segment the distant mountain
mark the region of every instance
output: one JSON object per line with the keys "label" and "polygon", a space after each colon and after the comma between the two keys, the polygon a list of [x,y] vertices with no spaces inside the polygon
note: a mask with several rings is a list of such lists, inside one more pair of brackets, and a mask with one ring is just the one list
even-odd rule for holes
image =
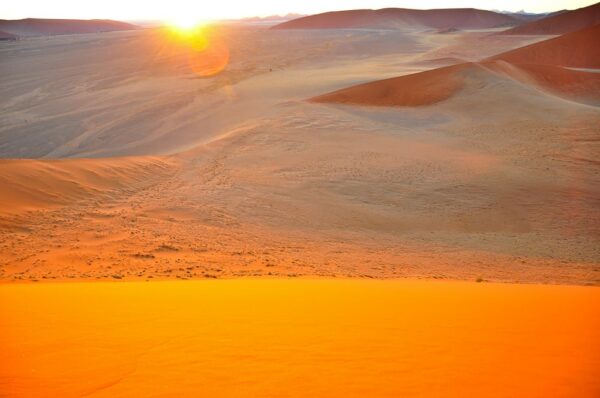
{"label": "distant mountain", "polygon": [[239,22],[252,23],[280,23],[284,21],[288,21],[304,17],[304,15],[300,14],[291,13],[284,15],[274,15],[263,17],[253,17],[245,18],[238,20]]}
{"label": "distant mountain", "polygon": [[483,29],[517,25],[522,21],[512,16],[485,10],[471,9],[443,9],[421,10],[394,8],[386,8],[388,9],[372,10],[367,9],[329,12],[296,19],[277,25],[272,29],[349,29],[353,28],[374,29],[431,28],[440,30],[453,29]]}
{"label": "distant mountain", "polygon": [[545,18],[521,25],[503,32],[500,34],[525,35],[557,35],[572,32],[592,26],[600,24],[600,2],[596,4],[575,10],[554,13]]}
{"label": "distant mountain", "polygon": [[58,35],[71,34],[107,32],[138,29],[139,27],[128,23],[109,20],[81,20],[59,19],[34,19],[30,18],[19,20],[0,20],[0,30],[7,33],[20,37]]}

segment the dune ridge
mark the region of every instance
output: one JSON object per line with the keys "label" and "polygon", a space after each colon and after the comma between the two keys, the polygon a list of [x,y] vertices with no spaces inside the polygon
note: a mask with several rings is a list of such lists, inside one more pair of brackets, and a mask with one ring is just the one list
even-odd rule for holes
{"label": "dune ridge", "polygon": [[355,29],[359,28],[382,29],[400,29],[410,27],[417,27],[439,29],[477,29],[516,25],[522,22],[516,17],[490,11],[470,8],[420,10],[397,8],[385,8],[387,9],[374,10],[366,9],[329,12],[296,19],[276,25],[271,29]]}
{"label": "dune ridge", "polygon": [[415,106],[430,105],[448,99],[462,87],[463,81],[459,72],[476,67],[474,63],[463,63],[419,73],[357,85],[312,98],[310,102],[322,103],[331,102],[347,104],[366,104],[376,106]]}
{"label": "dune ridge", "polygon": [[356,85],[312,98],[308,101],[320,103],[335,103],[377,106],[418,106],[431,105],[449,99],[463,87],[465,73],[483,69],[509,79],[536,86],[552,94],[566,97],[588,103],[600,100],[600,73],[569,69],[565,67],[595,69],[600,68],[600,48],[595,41],[600,35],[600,25],[589,28],[499,54],[477,63],[463,63],[404,76]]}
{"label": "dune ridge", "polygon": [[29,18],[18,20],[0,20],[0,30],[16,36],[23,37],[57,35],[107,32],[139,29],[139,27],[129,23],[117,21],[96,19],[92,20],[62,19],[44,19]]}
{"label": "dune ridge", "polygon": [[558,35],[573,32],[585,28],[600,24],[600,2],[589,6],[570,11],[552,14],[545,18],[524,24],[504,31],[498,34],[507,35]]}
{"label": "dune ridge", "polygon": [[516,49],[490,57],[488,60],[503,60],[515,64],[533,64],[550,65],[593,69],[600,68],[600,45],[597,44],[600,37],[600,24],[577,31],[565,34],[561,36]]}

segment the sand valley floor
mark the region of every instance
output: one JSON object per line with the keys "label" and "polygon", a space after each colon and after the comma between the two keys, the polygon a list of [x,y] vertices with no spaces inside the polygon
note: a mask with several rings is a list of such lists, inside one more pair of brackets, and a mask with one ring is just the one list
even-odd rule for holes
{"label": "sand valley floor", "polygon": [[475,65],[461,70],[462,89],[445,100],[442,88],[426,84],[417,87],[420,100],[436,100],[430,105],[394,108],[316,103],[307,99],[359,83],[414,73],[463,61],[472,62],[549,37],[545,36],[501,36],[487,30],[449,33],[371,30],[313,31],[279,31],[247,27],[225,27],[209,32],[213,44],[227,50],[227,64],[221,73],[207,77],[164,29],[38,38],[0,44],[0,85],[0,167],[0,278],[5,281],[151,279],[258,276],[406,277],[598,285],[600,281],[598,128],[600,111],[596,104],[565,98]]}

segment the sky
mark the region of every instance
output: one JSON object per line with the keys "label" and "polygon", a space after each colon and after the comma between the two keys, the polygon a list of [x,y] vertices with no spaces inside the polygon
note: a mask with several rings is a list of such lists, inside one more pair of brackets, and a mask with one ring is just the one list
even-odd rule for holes
{"label": "sky", "polygon": [[597,0],[473,0],[377,0],[214,0],[210,1],[200,0],[38,0],[1,0],[0,5],[0,19],[17,19],[30,17],[45,18],[113,19],[130,21],[151,20],[196,19],[200,20],[231,19],[258,16],[281,15],[289,13],[312,14],[327,11],[347,9],[396,7],[425,9],[432,8],[456,8],[469,7],[492,10],[543,12],[579,8],[595,3]]}

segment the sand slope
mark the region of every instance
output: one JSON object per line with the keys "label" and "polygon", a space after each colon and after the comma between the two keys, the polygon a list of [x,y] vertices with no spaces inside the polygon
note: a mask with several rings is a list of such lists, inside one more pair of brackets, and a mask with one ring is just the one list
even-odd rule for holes
{"label": "sand slope", "polygon": [[574,32],[565,34],[556,38],[550,39],[493,56],[488,60],[503,60],[515,64],[536,64],[562,66],[593,69],[600,68],[600,46],[598,43],[600,36],[600,24]]}
{"label": "sand slope", "polygon": [[515,80],[528,85],[539,87],[551,94],[561,96],[586,103],[597,103],[600,99],[600,73],[572,70],[557,66],[528,64],[508,65],[500,61],[488,61],[481,63],[465,63],[400,77],[362,84],[312,98],[308,101],[319,103],[332,103],[377,106],[391,106],[410,107],[432,105],[448,99],[459,92],[465,85],[465,81],[469,80],[472,89],[481,91],[481,95],[487,95],[482,90],[490,79],[498,78],[506,80]]}
{"label": "sand slope", "polygon": [[146,181],[166,170],[170,164],[168,160],[154,157],[140,158],[84,159],[52,160],[0,160],[0,195],[2,199],[0,214],[19,214],[26,210],[37,210],[50,208],[73,203],[79,200],[124,189],[132,189],[138,184]]}
{"label": "sand slope", "polygon": [[519,24],[519,19],[510,16],[489,11],[474,9],[449,9],[419,10],[395,8],[376,10],[354,10],[330,12],[300,18],[274,26],[273,29],[337,29],[346,28],[397,29],[414,27],[443,29],[472,29],[489,28]]}
{"label": "sand slope", "polygon": [[[500,60],[456,66],[411,76],[433,66],[420,61],[441,57],[476,60],[531,42],[530,38],[490,35],[485,32],[457,32],[446,35],[416,30],[275,30],[226,27],[219,33],[229,47],[232,61],[221,74],[203,79],[188,69],[186,52],[169,42],[161,30],[65,36],[20,41],[0,47],[0,157],[103,157],[134,156],[140,167],[118,159],[70,160],[57,166],[55,161],[6,161],[6,194],[0,196],[0,207],[16,209],[11,214],[0,214],[0,281],[84,280],[130,280],[294,276],[399,278],[403,277],[585,284],[599,284],[599,248],[597,135],[600,116],[599,109],[548,95],[523,66]],[[427,106],[395,107],[321,106],[302,99],[368,82],[400,76],[396,88],[407,78],[415,90],[408,96],[379,87],[379,97],[426,103],[441,93],[451,97]],[[177,160],[174,166],[147,173],[146,156],[169,154]]]}
{"label": "sand slope", "polygon": [[555,35],[567,33],[579,30],[588,27],[600,24],[600,2],[586,7],[582,8],[549,16],[549,17],[512,28],[500,33],[500,34],[511,35]]}
{"label": "sand slope", "polygon": [[600,102],[600,73],[569,69],[560,66],[533,64],[521,64],[517,65],[507,64],[500,62],[493,62],[482,64],[506,76],[525,84],[537,87],[551,94],[579,102],[598,105]]}
{"label": "sand slope", "polygon": [[4,360],[0,362],[0,377],[3,395],[18,398],[77,397],[209,397],[213,398],[270,397],[303,398],[308,396],[334,398],[365,397],[390,398],[476,397],[597,398],[600,393],[599,366],[600,291],[596,288],[419,281],[311,280],[274,279],[145,283],[49,283],[0,285],[0,348]]}
{"label": "sand slope", "polygon": [[[572,70],[564,67],[600,68],[600,48],[597,44],[597,37],[600,37],[600,25],[589,28],[506,52],[486,59],[479,63],[463,63],[400,77],[362,84],[312,98],[311,102],[331,102],[335,103],[380,106],[413,106],[430,105],[448,99],[463,87],[465,73],[482,69],[502,75],[502,77],[542,87],[552,93],[585,102],[595,102],[600,100],[600,74],[592,71]],[[482,82],[487,78],[479,76],[478,81]],[[509,62],[512,66],[504,65]]]}
{"label": "sand slope", "polygon": [[108,20],[86,20],[64,19],[41,19],[30,18],[18,20],[0,20],[0,30],[22,37],[33,36],[60,35],[68,34],[91,33],[130,30],[139,29],[135,25],[123,22]]}
{"label": "sand slope", "polygon": [[447,99],[459,90],[464,82],[459,73],[470,68],[476,68],[475,64],[460,64],[424,72],[358,85],[313,98],[309,101],[316,102],[331,102],[349,104],[358,104],[380,106],[413,106],[430,105]]}
{"label": "sand slope", "polygon": [[0,31],[0,40],[13,40],[17,39],[17,36],[10,33],[4,31]]}

